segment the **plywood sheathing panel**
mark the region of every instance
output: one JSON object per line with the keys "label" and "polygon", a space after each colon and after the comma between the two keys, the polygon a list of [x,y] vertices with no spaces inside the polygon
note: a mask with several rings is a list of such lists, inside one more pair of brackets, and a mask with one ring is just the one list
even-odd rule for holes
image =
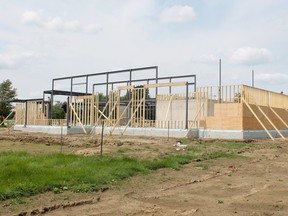
{"label": "plywood sheathing panel", "polygon": [[206,117],[206,125],[205,125],[207,129],[228,130],[240,130],[243,128],[242,119],[242,112],[243,108],[242,104],[238,103],[225,103],[221,104],[215,104],[214,107],[215,107],[214,112],[214,116]]}
{"label": "plywood sheathing panel", "polygon": [[[248,108],[244,106],[243,113],[243,129],[246,130],[262,130],[262,127],[256,119],[252,114]],[[268,117],[279,130],[287,130],[286,126],[282,123],[280,119],[276,116],[270,108],[266,106],[260,106],[260,107],[265,113]],[[274,130],[273,126],[268,121],[257,107],[256,105],[250,104],[251,107],[255,113],[262,122],[267,128],[269,130]],[[274,109],[282,119],[286,122],[288,122],[288,119],[287,114],[284,109],[276,108],[274,108]]]}

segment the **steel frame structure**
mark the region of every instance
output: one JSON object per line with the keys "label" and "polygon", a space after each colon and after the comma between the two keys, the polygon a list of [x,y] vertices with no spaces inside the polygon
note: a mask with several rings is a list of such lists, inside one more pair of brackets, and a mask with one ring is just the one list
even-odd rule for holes
{"label": "steel frame structure", "polygon": [[[52,79],[52,89],[43,92],[43,102],[45,99],[45,94],[51,94],[50,101],[49,118],[53,117],[52,116],[52,108],[54,100],[54,95],[78,96],[91,95],[88,91],[88,87],[89,77],[106,76],[106,82],[96,83],[93,84],[93,94],[96,86],[105,85],[106,98],[106,102],[108,101],[109,91],[109,85],[111,85],[113,91],[113,85],[123,83],[129,85],[131,85],[136,82],[145,82],[148,84],[153,80],[157,85],[160,80],[169,80],[169,83],[176,79],[186,78],[190,78],[194,79],[190,82],[187,82],[186,92],[188,96],[189,86],[194,84],[194,91],[196,91],[196,75],[183,75],[177,76],[159,77],[158,66],[151,66],[149,67],[133,68],[121,70],[111,71],[102,72],[89,74],[70,76]],[[141,79],[133,79],[133,73],[142,71],[142,72],[148,70],[155,70],[155,76]],[[55,90],[55,82],[59,81],[62,80],[70,80],[70,91]],[[109,76],[113,74],[119,74],[123,73],[129,74],[129,80],[123,81],[109,81]],[[76,85],[85,85],[85,93],[81,92],[74,92],[72,87]],[[81,83],[74,83],[75,78],[85,78],[85,82]],[[169,88],[169,93],[171,93],[171,85]],[[156,96],[158,92],[158,88],[156,88]],[[68,98],[68,105],[69,103],[69,96]],[[156,99],[152,99],[153,102]]]}

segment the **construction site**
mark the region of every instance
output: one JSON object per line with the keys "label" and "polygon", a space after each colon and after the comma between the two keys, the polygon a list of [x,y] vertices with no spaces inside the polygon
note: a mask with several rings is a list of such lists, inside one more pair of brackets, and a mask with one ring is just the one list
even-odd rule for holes
{"label": "construction site", "polygon": [[[196,86],[196,75],[185,75],[169,77],[158,76],[158,66],[57,78],[52,80],[51,89],[43,91],[43,98],[27,99],[14,99],[9,101],[16,108],[11,112],[10,119],[14,116],[13,121],[5,120],[8,129],[0,127],[0,208],[0,215],[152,215],[209,215],[246,215],[250,216],[271,215],[287,216],[287,163],[288,149],[285,138],[288,136],[287,95],[243,85],[200,87]],[[66,102],[65,118],[53,118],[58,101]]]}
{"label": "construction site", "polygon": [[[188,75],[164,77],[160,77],[157,66],[140,68],[56,78],[52,80],[52,88],[43,92],[43,98],[33,99],[17,99],[9,101],[15,104],[15,122],[14,129],[29,132],[41,132],[53,134],[73,134],[77,133],[94,134],[100,134],[103,123],[105,134],[171,137],[208,138],[240,139],[277,138],[285,139],[288,134],[288,119],[287,115],[288,99],[287,95],[245,85],[237,85],[200,87],[196,86],[196,75]],[[60,95],[67,102],[66,119],[52,119],[53,104]],[[57,84],[64,81],[69,83],[64,90],[57,89]],[[117,80],[110,78],[116,75],[122,78]],[[74,91],[78,86],[82,86],[82,91]],[[89,80],[93,77],[97,79],[93,83]],[[135,78],[139,73],[141,78]]]}

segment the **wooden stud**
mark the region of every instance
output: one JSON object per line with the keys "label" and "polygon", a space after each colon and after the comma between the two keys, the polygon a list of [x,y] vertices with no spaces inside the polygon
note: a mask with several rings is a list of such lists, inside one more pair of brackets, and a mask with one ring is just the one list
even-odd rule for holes
{"label": "wooden stud", "polygon": [[[73,125],[73,116],[72,118],[73,114],[72,112],[69,112],[70,116],[69,121],[70,119],[69,125]],[[70,102],[71,103],[67,106],[72,106],[72,98],[71,95],[69,100]]]}
{"label": "wooden stud", "polygon": [[145,127],[145,115],[146,117],[145,112],[146,106],[145,102],[146,96],[146,89],[143,89],[143,96],[144,100],[143,109],[142,113],[143,111],[142,116],[142,127]]}
{"label": "wooden stud", "polygon": [[70,106],[72,111],[74,112],[75,116],[79,122],[80,124],[80,125],[85,133],[86,135],[87,133],[87,132],[82,123],[80,119],[77,114],[72,105]]}
{"label": "wooden stud", "polygon": [[116,126],[120,126],[117,124],[116,123],[120,117],[120,103],[121,97],[120,90],[118,90],[117,95],[118,99],[117,108],[117,114],[115,115],[117,115],[115,123]]}
{"label": "wooden stud", "polygon": [[144,101],[144,97],[139,103],[135,110],[134,111],[130,119],[126,125],[123,132],[122,131],[122,136],[124,134],[128,126],[136,113],[136,112],[139,108],[143,102]]}
{"label": "wooden stud", "polygon": [[117,121],[114,125],[114,126],[110,132],[111,133],[113,133],[114,129],[115,131],[116,125],[118,125],[121,119],[127,110],[130,106],[132,102],[132,99],[131,99],[128,104],[123,111],[121,115],[117,120]]}
{"label": "wooden stud", "polygon": [[111,106],[113,103],[113,107],[111,109],[109,106],[110,111],[107,118],[110,122],[114,122],[111,120],[115,119],[115,110],[117,106],[118,102],[118,98],[116,102],[115,103],[115,98],[116,97],[110,96],[113,97],[113,101],[110,101]]}

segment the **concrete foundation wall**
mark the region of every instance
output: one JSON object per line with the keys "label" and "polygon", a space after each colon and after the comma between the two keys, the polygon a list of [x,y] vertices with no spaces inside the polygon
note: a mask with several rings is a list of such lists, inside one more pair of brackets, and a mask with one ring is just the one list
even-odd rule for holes
{"label": "concrete foundation wall", "polygon": [[[57,134],[61,134],[61,126],[31,126],[31,125],[24,127],[24,125],[15,125],[14,130],[20,130],[24,132],[39,133]],[[63,126],[62,129],[62,134],[67,134],[67,127]]]}
{"label": "concrete foundation wall", "polygon": [[[220,130],[198,129],[192,129],[188,130],[182,129],[169,129],[169,137],[180,138],[198,138],[229,139],[264,139],[269,138],[268,134],[263,130]],[[160,137],[168,137],[168,129],[152,128],[127,128],[124,135],[131,136],[137,136]],[[61,126],[30,126],[24,127],[24,125],[15,125],[15,130],[20,130],[26,132],[42,133],[55,134],[61,134]],[[62,134],[84,134],[82,127],[72,127],[67,129],[67,127],[62,127]],[[88,134],[101,134],[102,127],[85,127]],[[122,135],[125,127],[118,127],[113,131],[112,135]],[[104,127],[104,134],[111,134],[112,127]],[[280,138],[279,134],[274,130],[269,130],[273,137]],[[286,137],[288,137],[288,130],[281,130],[280,132]]]}
{"label": "concrete foundation wall", "polygon": [[[24,127],[24,125],[15,125],[14,130],[20,130],[24,132],[39,133],[55,134],[59,134],[60,136],[62,130],[62,134],[66,134],[64,135],[71,134],[83,134],[85,133],[82,127],[77,127],[79,126],[68,128],[65,126],[64,125],[61,130],[61,128],[61,126],[31,126],[31,125]],[[92,128],[91,126],[89,127],[85,127],[86,132],[89,133],[90,133]]]}
{"label": "concrete foundation wall", "polygon": [[199,129],[199,134],[198,138],[204,138],[221,139],[243,139],[243,130],[217,130],[203,129]]}
{"label": "concrete foundation wall", "polygon": [[[266,138],[270,139],[269,135],[263,130],[244,130],[243,135],[243,139],[266,139]],[[274,138],[281,138],[277,131],[275,130],[269,130],[269,131]],[[288,130],[280,130],[284,137],[288,137]]]}
{"label": "concrete foundation wall", "polygon": [[[254,139],[270,139],[269,135],[263,130],[213,130],[203,129],[199,129],[199,134],[198,138],[204,138],[223,139],[239,139],[243,140]],[[274,138],[281,138],[279,134],[278,134],[276,130],[269,130],[269,131]],[[280,132],[286,137],[288,137],[288,130],[281,130]]]}
{"label": "concrete foundation wall", "polygon": [[[133,136],[139,136],[158,137],[168,137],[168,131],[167,129],[153,128],[127,128],[124,134],[124,135]],[[193,132],[189,130],[181,129],[170,129],[169,132],[169,137],[181,138],[182,137],[192,137]],[[124,131],[124,127],[118,127],[117,129],[116,127],[112,134],[115,135],[122,135]],[[92,132],[94,134],[101,134],[102,127],[95,127]],[[104,130],[104,134],[111,134],[112,127],[105,127]],[[195,133],[195,136],[197,136],[197,133]]]}

